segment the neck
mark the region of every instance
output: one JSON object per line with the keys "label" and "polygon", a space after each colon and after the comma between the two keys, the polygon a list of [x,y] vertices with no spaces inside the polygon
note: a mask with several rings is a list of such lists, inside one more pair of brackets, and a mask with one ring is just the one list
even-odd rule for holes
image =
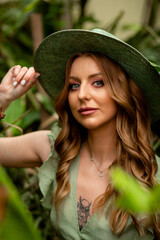
{"label": "neck", "polygon": [[100,166],[104,166],[102,165],[107,163],[106,162],[110,165],[115,160],[116,156],[117,135],[116,130],[113,130],[113,128],[108,131],[107,130],[105,131],[104,129],[96,131],[97,130],[89,130],[88,132],[88,136],[87,143],[89,147],[88,152],[90,148],[90,153],[94,159],[99,165]]}

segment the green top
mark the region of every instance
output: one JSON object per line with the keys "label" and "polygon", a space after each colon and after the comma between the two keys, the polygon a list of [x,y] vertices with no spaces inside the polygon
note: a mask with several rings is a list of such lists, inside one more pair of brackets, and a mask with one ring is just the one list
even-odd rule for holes
{"label": "green top", "polygon": [[79,231],[77,209],[77,205],[76,188],[77,178],[79,163],[79,154],[71,165],[69,171],[69,179],[71,188],[70,192],[67,196],[62,206],[59,207],[58,218],[56,220],[56,214],[54,205],[51,201],[53,195],[53,191],[56,186],[56,172],[59,158],[57,154],[54,150],[54,142],[59,132],[59,128],[56,126],[53,131],[49,134],[49,138],[51,142],[51,152],[48,158],[41,167],[39,173],[39,183],[43,196],[42,202],[44,207],[51,209],[51,221],[56,232],[60,239],[71,240],[105,240],[103,239],[112,240],[120,239],[131,240],[142,240],[140,239],[150,240],[154,239],[154,235],[152,229],[148,230],[147,228],[145,237],[141,237],[135,227],[131,222],[131,220],[128,221],[127,225],[124,230],[122,235],[119,237],[111,232],[109,221],[103,213],[100,217],[97,212],[92,216],[86,224],[81,231]]}

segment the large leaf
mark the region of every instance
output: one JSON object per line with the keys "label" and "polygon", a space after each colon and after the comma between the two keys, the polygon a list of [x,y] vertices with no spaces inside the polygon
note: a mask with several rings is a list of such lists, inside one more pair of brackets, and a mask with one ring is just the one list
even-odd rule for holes
{"label": "large leaf", "polygon": [[[10,179],[7,175],[5,171],[1,166],[0,169],[0,185],[2,190],[2,186],[6,191],[1,192],[4,196],[6,192],[6,195],[7,196],[3,197],[3,204],[4,202],[5,197],[6,199],[6,203],[1,205],[0,206],[0,210],[2,218],[0,224],[0,239],[7,240],[42,240],[42,239],[38,230],[36,227],[31,215],[22,202],[18,193],[17,192],[15,187]],[[2,194],[0,199],[1,200],[2,198]]]}
{"label": "large leaf", "polygon": [[159,213],[160,211],[160,184],[155,185],[152,189],[147,188],[149,187],[142,186],[136,179],[136,178],[126,173],[125,171],[118,167],[114,167],[110,172],[111,179],[113,184],[115,188],[119,193],[119,195],[116,200],[117,205],[121,208],[126,210],[130,212],[147,214],[151,215],[155,213],[155,212]]}
{"label": "large leaf", "polygon": [[[115,188],[119,192],[119,196],[116,201],[119,207],[120,207],[129,211],[137,213],[152,213],[153,209],[153,200],[154,198],[152,196],[151,191],[150,191],[139,183],[134,177],[130,175],[125,172],[120,168],[116,167],[111,170],[111,177],[113,184]],[[159,206],[160,208],[160,203]]]}

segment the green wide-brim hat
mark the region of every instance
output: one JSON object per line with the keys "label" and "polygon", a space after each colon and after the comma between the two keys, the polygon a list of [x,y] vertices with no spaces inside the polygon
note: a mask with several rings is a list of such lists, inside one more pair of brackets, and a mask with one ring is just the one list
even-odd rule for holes
{"label": "green wide-brim hat", "polygon": [[53,98],[59,93],[62,88],[64,84],[65,74],[65,69],[67,61],[73,54],[81,52],[96,52],[101,53],[106,56],[118,63],[129,76],[139,87],[142,91],[145,96],[149,109],[152,123],[157,122],[160,118],[160,75],[151,64],[141,53],[131,46],[127,44],[113,35],[105,31],[100,29],[96,29],[92,30],[69,29],[56,32],[50,35],[43,40],[36,51],[34,58],[34,63],[35,71],[40,73],[39,81],[42,86],[49,95]]}

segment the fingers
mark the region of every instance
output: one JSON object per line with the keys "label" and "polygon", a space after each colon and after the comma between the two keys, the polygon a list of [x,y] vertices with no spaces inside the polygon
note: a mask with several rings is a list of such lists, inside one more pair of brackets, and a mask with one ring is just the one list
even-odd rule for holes
{"label": "fingers", "polygon": [[13,80],[12,78],[13,82],[13,86],[17,87],[16,86],[23,80],[23,78],[28,71],[28,68],[27,67],[23,67],[21,68],[20,66],[20,69],[18,65],[17,67],[15,67],[13,75],[14,75]]}
{"label": "fingers", "polygon": [[33,67],[29,68],[28,70],[23,78],[20,83],[22,84],[20,85],[24,85],[29,83],[30,84],[35,84],[33,83],[37,82],[37,78],[41,75],[37,73],[36,73]]}
{"label": "fingers", "polygon": [[[22,67],[19,65],[15,65],[17,66],[12,67],[4,77],[1,82],[0,85],[0,99],[1,105],[3,102],[3,108],[5,108],[5,106],[8,106],[8,102],[12,102],[12,101],[17,99],[23,95],[31,88],[37,83],[38,77],[41,75],[38,73],[36,73],[33,67],[28,68],[26,67]],[[7,101],[7,105],[6,103]]]}
{"label": "fingers", "polygon": [[34,71],[35,72],[31,74],[32,70],[32,68],[30,72],[27,72],[29,73],[25,75],[23,80],[21,81],[21,85],[23,85],[24,86],[25,84],[28,89],[34,86],[37,82],[38,78],[40,75],[41,74],[37,73]]}
{"label": "fingers", "polygon": [[12,75],[13,73],[12,82],[13,80],[12,84],[15,88],[16,87],[19,85],[24,86],[28,84],[29,85],[33,85],[37,82],[37,78],[41,75],[37,73],[36,74],[34,69],[35,68],[31,67],[29,69],[26,67],[22,67],[18,65],[14,67],[11,69]]}
{"label": "fingers", "polygon": [[8,71],[13,72],[11,73],[15,76],[17,76],[21,69],[21,66],[19,65],[17,65],[13,67]]}

